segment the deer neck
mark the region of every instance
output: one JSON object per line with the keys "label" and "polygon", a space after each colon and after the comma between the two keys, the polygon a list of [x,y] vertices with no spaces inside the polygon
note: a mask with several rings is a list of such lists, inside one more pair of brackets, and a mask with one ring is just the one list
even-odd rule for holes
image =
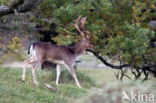
{"label": "deer neck", "polygon": [[74,49],[75,56],[78,56],[84,53],[86,49],[83,47],[82,46],[80,43],[77,43],[73,49]]}

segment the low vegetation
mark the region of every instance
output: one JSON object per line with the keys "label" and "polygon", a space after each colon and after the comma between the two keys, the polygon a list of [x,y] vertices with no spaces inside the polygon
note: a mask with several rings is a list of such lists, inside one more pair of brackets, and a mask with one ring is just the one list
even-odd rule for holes
{"label": "low vegetation", "polygon": [[[66,70],[62,70],[62,74],[60,80],[60,84],[57,88],[57,92],[53,92],[46,88],[46,87],[42,84],[47,83],[55,87],[56,87],[55,82],[55,70],[50,71],[40,70],[37,72],[37,76],[40,83],[39,87],[35,87],[35,86],[32,82],[32,77],[30,69],[27,71],[26,80],[25,82],[21,82],[21,75],[22,71],[21,68],[0,68],[0,77],[1,75],[0,82],[0,103],[53,103],[122,103],[121,96],[122,98],[122,91],[125,90],[125,91],[130,93],[131,91],[143,93],[149,93],[156,94],[155,90],[156,88],[156,84],[154,83],[155,79],[152,79],[148,81],[142,83],[141,79],[136,81],[129,80],[125,78],[122,83],[119,81],[117,81],[114,75],[115,71],[111,69],[78,69],[79,72],[77,74],[81,84],[82,84],[83,88],[80,89],[76,87],[74,80],[73,81],[69,74]],[[123,100],[123,103],[129,103],[129,101],[127,101]]]}
{"label": "low vegetation", "polygon": [[88,90],[84,88],[88,88],[89,88],[94,85],[94,83],[92,79],[86,75],[78,72],[78,76],[81,83],[83,87],[86,87],[81,89],[80,89],[75,86],[74,81],[70,76],[67,71],[62,71],[62,74],[60,80],[61,83],[60,84],[57,88],[57,92],[53,92],[48,89],[44,86],[44,83],[47,83],[52,85],[55,86],[55,71],[48,71],[50,72],[45,71],[41,71],[39,70],[37,75],[39,82],[40,80],[40,85],[39,87],[35,87],[35,86],[32,82],[32,78],[31,71],[29,70],[26,76],[26,81],[24,82],[21,81],[21,74],[22,70],[15,68],[0,68],[0,76],[1,74],[0,83],[0,103],[43,103],[67,103],[79,98],[87,94]]}

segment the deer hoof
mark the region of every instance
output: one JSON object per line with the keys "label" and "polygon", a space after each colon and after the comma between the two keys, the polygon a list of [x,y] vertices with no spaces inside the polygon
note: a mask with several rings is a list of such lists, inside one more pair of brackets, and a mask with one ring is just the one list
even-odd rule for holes
{"label": "deer hoof", "polygon": [[22,77],[22,80],[20,81],[24,82],[25,81],[25,77]]}
{"label": "deer hoof", "polygon": [[79,88],[82,88],[80,85]]}
{"label": "deer hoof", "polygon": [[25,82],[25,80],[21,80],[21,82]]}
{"label": "deer hoof", "polygon": [[39,86],[39,83],[38,82],[34,82],[35,86]]}
{"label": "deer hoof", "polygon": [[80,88],[82,88],[81,85],[76,85]]}
{"label": "deer hoof", "polygon": [[57,87],[58,85],[58,83],[56,82]]}

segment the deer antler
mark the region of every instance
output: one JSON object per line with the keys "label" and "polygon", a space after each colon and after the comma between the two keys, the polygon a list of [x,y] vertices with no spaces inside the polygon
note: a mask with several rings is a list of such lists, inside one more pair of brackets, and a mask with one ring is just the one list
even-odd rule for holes
{"label": "deer antler", "polygon": [[86,22],[87,17],[84,17],[80,19],[80,28],[84,30],[84,26]]}
{"label": "deer antler", "polygon": [[84,38],[88,38],[90,37],[86,34],[90,33],[84,30],[84,26],[86,22],[87,17],[83,17],[83,19],[80,15],[74,22],[74,26],[78,32],[80,32],[81,37]]}

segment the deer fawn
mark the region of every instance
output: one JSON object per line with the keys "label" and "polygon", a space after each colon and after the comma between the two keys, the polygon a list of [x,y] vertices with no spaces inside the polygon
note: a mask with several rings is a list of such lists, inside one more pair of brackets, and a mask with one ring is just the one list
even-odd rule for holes
{"label": "deer fawn", "polygon": [[59,45],[43,42],[36,42],[31,44],[29,48],[28,54],[31,55],[29,56],[31,57],[24,61],[23,70],[22,78],[23,82],[25,79],[26,67],[29,65],[31,65],[32,69],[33,83],[36,85],[38,85],[38,83],[36,79],[35,71],[36,69],[41,67],[41,66],[45,61],[49,61],[57,64],[56,71],[57,71],[56,84],[57,86],[59,82],[60,71],[61,73],[60,65],[62,65],[63,64],[68,70],[70,74],[71,74],[75,81],[77,86],[80,88],[81,88],[81,86],[78,80],[76,75],[75,70],[73,67],[73,66],[75,62],[76,57],[82,54],[87,50],[85,49],[93,49],[93,45],[90,44],[90,39],[89,35],[86,35],[90,32],[86,32],[84,29],[84,25],[86,21],[86,17],[81,18],[80,15],[74,22],[74,26],[79,33],[80,31],[81,40],[73,47],[71,47],[63,45]]}

